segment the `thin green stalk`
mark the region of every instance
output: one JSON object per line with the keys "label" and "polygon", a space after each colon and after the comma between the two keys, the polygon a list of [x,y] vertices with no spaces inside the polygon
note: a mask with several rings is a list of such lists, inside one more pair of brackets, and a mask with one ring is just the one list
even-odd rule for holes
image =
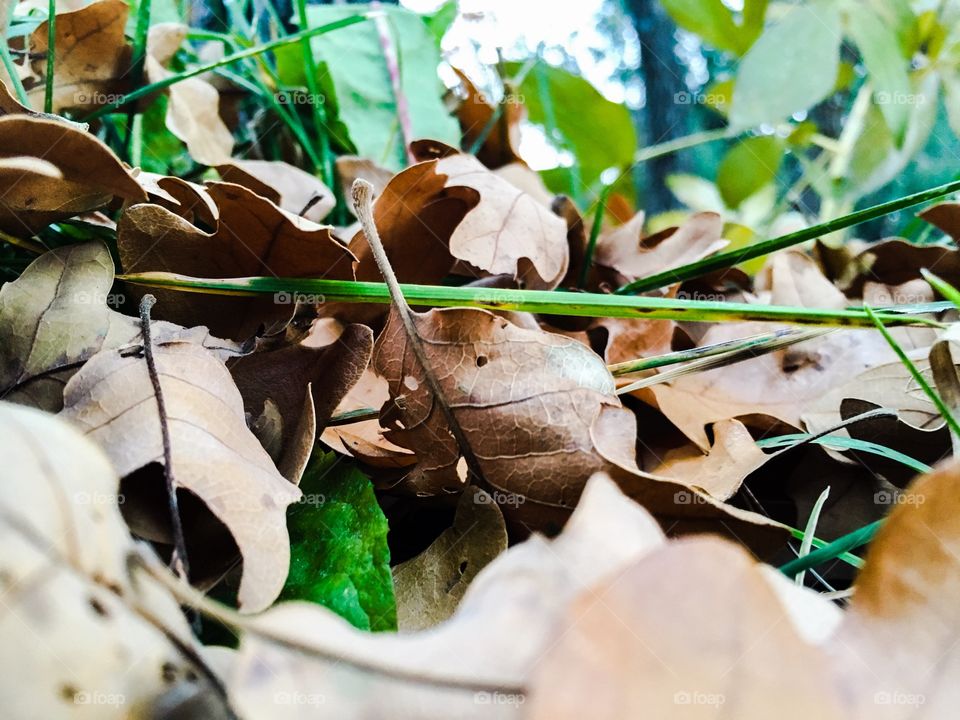
{"label": "thin green stalk", "polygon": [[[637,297],[590,293],[415,285],[406,284],[401,287],[411,306],[471,307],[587,317],[610,317],[683,320],[711,322],[751,320],[823,326],[872,327],[871,317],[861,310],[832,310],[758,305],[743,303],[679,300],[653,297]],[[195,278],[163,272],[149,272],[124,275],[123,280],[150,287],[166,287],[201,293],[247,295],[280,293],[322,295],[327,302],[344,302],[389,304],[390,300],[386,286],[382,283],[319,279],[258,277],[225,279]],[[941,327],[940,322],[919,316],[886,312],[881,316],[888,325],[915,325]]]}
{"label": "thin green stalk", "polygon": [[56,20],[56,5],[55,0],[48,0],[47,37],[47,59],[44,98],[44,111],[49,114],[53,112],[54,79],[55,71]]}
{"label": "thin green stalk", "polygon": [[933,389],[916,366],[888,331],[883,320],[879,318],[869,305],[864,304],[863,308],[876,327],[914,379],[938,410],[946,422],[955,438],[960,438],[960,426],[949,408],[939,395]]}
{"label": "thin green stalk", "polygon": [[233,53],[213,62],[201,65],[169,76],[163,79],[132,91],[113,103],[102,106],[83,119],[88,122],[110,113],[131,102],[187,79],[192,78],[244,59],[254,57],[281,47],[297,43],[304,39],[353,25],[377,16],[378,12],[374,11],[356,15],[270,41],[257,46]]}
{"label": "thin green stalk", "polygon": [[21,104],[29,107],[29,99],[18,74],[16,66],[10,54],[8,45],[6,39],[0,39],[0,58],[8,76],[11,80],[16,98]]}
{"label": "thin green stalk", "polygon": [[[858,569],[863,567],[864,563],[861,558],[848,552],[844,552],[836,556],[836,558]],[[812,547],[819,549],[826,547],[831,543],[822,540],[816,537],[812,537]],[[791,535],[796,539],[802,541],[805,536],[805,532],[794,528],[789,528]]]}
{"label": "thin green stalk", "polygon": [[848,552],[869,543],[873,538],[883,523],[882,519],[860,528],[801,557],[796,558],[782,565],[779,569],[783,574],[792,577],[802,571],[813,568],[825,562],[835,559]]}
{"label": "thin green stalk", "polygon": [[924,268],[920,271],[925,280],[938,292],[958,309],[960,309],[960,292],[954,287],[938,276]]}
{"label": "thin green stalk", "polygon": [[835,219],[743,248],[718,254],[687,265],[633,281],[617,290],[617,294],[628,294],[648,291],[701,276],[711,272],[732,267],[740,263],[823,236],[832,232],[859,224],[960,190],[960,180],[956,180],[929,189],[844,215]]}
{"label": "thin green stalk", "polygon": [[[800,342],[824,334],[818,331],[812,335],[810,331],[791,328],[721,342],[685,350],[677,351],[653,357],[636,359],[610,365],[609,369],[614,376],[620,376],[719,355],[725,355],[738,351],[763,349],[772,343],[778,343],[790,339],[794,342]],[[777,348],[784,346],[777,344]]]}
{"label": "thin green stalk", "polygon": [[[338,186],[335,175],[334,162],[330,144],[325,105],[320,100],[320,94],[317,81],[318,70],[313,55],[309,38],[305,38],[301,42],[306,77],[307,89],[310,95],[313,123],[317,141],[320,164],[319,169],[324,183],[335,193]],[[306,4],[306,0],[296,0],[299,23],[301,30],[306,30],[309,26]],[[339,205],[342,199],[337,198]]]}
{"label": "thin green stalk", "polygon": [[739,133],[728,128],[724,128],[702,131],[641,149],[634,155],[634,164],[640,164],[656,158],[686,149],[735,136]]}
{"label": "thin green stalk", "polygon": [[[137,10],[136,26],[135,26],[130,77],[132,87],[137,87],[141,85],[143,80],[146,57],[146,49],[151,17],[152,0],[140,0]],[[131,144],[136,142],[134,136],[136,132],[137,124],[136,119],[138,115],[135,106],[131,106],[127,116],[128,130],[125,144],[132,164],[135,166],[139,164],[139,149],[131,148]]]}
{"label": "thin green stalk", "polygon": [[929,472],[932,468],[928,465],[905,454],[883,445],[860,439],[837,435],[824,435],[818,437],[809,433],[798,433],[756,440],[757,447],[776,449],[788,448],[807,442],[843,449],[849,449],[874,454],[900,463],[919,473]]}
{"label": "thin green stalk", "polygon": [[585,253],[577,287],[582,289],[586,284],[590,269],[593,261],[593,257],[601,228],[606,202],[613,187],[613,183],[604,186],[597,201],[597,204],[589,238]]}

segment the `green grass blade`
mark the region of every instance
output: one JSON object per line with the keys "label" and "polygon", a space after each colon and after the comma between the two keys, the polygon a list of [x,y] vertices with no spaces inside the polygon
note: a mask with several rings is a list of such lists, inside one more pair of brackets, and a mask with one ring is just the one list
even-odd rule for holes
{"label": "green grass blade", "polygon": [[44,94],[44,111],[49,114],[53,112],[54,79],[55,73],[56,18],[56,5],[55,0],[48,0],[47,37],[47,61]]}
{"label": "green grass blade", "polygon": [[879,331],[922,390],[934,404],[945,420],[955,438],[960,438],[960,427],[951,410],[942,399],[939,394],[935,392],[914,364],[886,328],[885,323],[868,305],[864,305],[864,310],[870,317]]}
{"label": "green grass blade", "polygon": [[[333,156],[331,150],[325,104],[319,101],[320,94],[317,79],[318,71],[311,47],[310,38],[301,39],[301,44],[307,83],[307,89],[311,96],[310,103],[320,162],[319,170],[324,183],[329,187],[331,191],[336,192],[339,185],[336,181]],[[306,0],[296,0],[299,23],[301,30],[307,30],[309,26],[306,4]],[[336,203],[340,204],[341,200],[338,196]]]}
{"label": "green grass blade", "polygon": [[649,291],[701,276],[714,271],[729,268],[746,261],[820,237],[930,200],[936,199],[960,190],[960,180],[956,180],[938,186],[854,212],[820,224],[742,248],[718,254],[696,262],[631,282],[617,290],[617,294],[628,294]]}
{"label": "green grass blade", "polygon": [[796,558],[782,565],[779,570],[788,577],[792,577],[801,571],[813,568],[823,563],[839,558],[850,551],[869,543],[873,538],[883,522],[882,518],[824,545],[804,556]]}
{"label": "green grass blade", "polygon": [[16,67],[10,54],[9,47],[6,39],[0,39],[0,58],[8,76],[11,80],[14,93],[18,101],[23,105],[29,107],[29,99],[17,72]]}
{"label": "green grass blade", "polygon": [[[759,305],[742,303],[678,300],[666,298],[619,296],[611,294],[416,285],[407,284],[400,286],[410,305],[441,307],[478,307],[491,310],[520,311],[554,315],[684,320],[710,322],[753,320],[817,326],[872,327],[870,315],[859,309],[835,310]],[[195,278],[163,272],[149,272],[119,276],[124,280],[149,287],[171,288],[200,293],[246,295],[285,293],[289,295],[305,294],[324,297],[326,302],[344,302],[389,304],[390,300],[386,286],[382,283],[318,279],[257,277],[225,279]],[[923,316],[884,312],[880,316],[889,326],[914,325],[940,327],[941,323]]]}
{"label": "green grass blade", "polygon": [[581,289],[585,287],[593,261],[596,246],[602,225],[603,215],[606,203],[614,184],[606,184],[603,188],[597,201],[595,213],[587,246],[586,248],[582,267],[579,275],[577,287]]}
{"label": "green grass blade", "polygon": [[[863,567],[864,563],[861,558],[849,552],[841,552],[836,558],[858,569]],[[821,549],[831,544],[816,537],[812,537],[811,542],[812,548]],[[802,541],[805,536],[805,532],[795,528],[789,528],[791,535],[796,539]]]}
{"label": "green grass blade", "polygon": [[954,287],[941,278],[924,268],[921,273],[925,280],[938,292],[958,309],[960,309],[960,292]]}
{"label": "green grass blade", "polygon": [[[613,376],[620,376],[704,358],[730,354],[738,351],[761,350],[774,343],[790,339],[795,343],[833,331],[833,329],[813,332],[794,328],[788,328],[775,331],[711,344],[686,350],[677,351],[653,357],[626,361],[608,366]],[[779,344],[775,347],[784,347]]]}
{"label": "green grass blade", "polygon": [[902,464],[919,473],[925,473],[931,470],[930,466],[905,454],[880,444],[845,436],[834,435],[816,436],[809,433],[798,433],[756,440],[757,447],[775,449],[788,448],[806,442],[812,442],[825,446],[840,449],[850,449],[877,455]]}
{"label": "green grass blade", "polygon": [[198,76],[224,66],[271,51],[284,46],[298,43],[305,39],[363,22],[379,15],[378,11],[374,11],[352,16],[317,27],[308,29],[224,56],[216,61],[194,67],[132,91],[117,101],[103,106],[84,118],[84,121],[90,121],[115,111],[126,104],[187,79]]}

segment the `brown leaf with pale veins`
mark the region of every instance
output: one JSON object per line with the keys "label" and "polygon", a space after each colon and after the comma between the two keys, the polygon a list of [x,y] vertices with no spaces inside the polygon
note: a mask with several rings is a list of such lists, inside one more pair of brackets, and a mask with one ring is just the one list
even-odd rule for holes
{"label": "brown leaf with pale veins", "polygon": [[598,267],[602,278],[612,286],[617,287],[641,277],[658,273],[699,260],[724,248],[729,243],[722,238],[723,223],[718,213],[702,212],[690,216],[679,228],[672,228],[647,236],[643,236],[644,214],[639,213],[621,226],[601,236],[597,243],[594,262]]}
{"label": "brown leaf with pale veins", "polygon": [[[166,271],[200,277],[225,278],[266,275],[270,276],[351,279],[353,255],[332,236],[331,229],[285,212],[268,200],[241,186],[225,183],[210,183],[208,190],[220,213],[215,231],[205,232],[174,213],[154,204],[139,204],[127,208],[118,224],[118,249],[125,272]],[[312,304],[323,303],[322,298],[298,298],[286,293],[260,298],[214,296],[157,290],[157,315],[183,325],[205,324],[217,335],[242,339],[250,336],[264,325],[268,327],[290,320],[295,308],[295,299]]]}
{"label": "brown leaf with pale veins", "polygon": [[189,333],[167,341],[157,341],[152,348],[168,417],[161,418],[146,362],[136,347],[103,351],[93,356],[65,386],[63,417],[104,448],[120,475],[126,476],[154,464],[163,465],[162,423],[169,429],[174,485],[195,495],[228,530],[243,559],[243,572],[237,600],[245,611],[263,610],[279,595],[288,571],[290,548],[285,519],[286,506],[300,498],[300,491],[280,475],[272,460],[247,427],[244,416],[243,401],[224,363]]}
{"label": "brown leaf with pale veins", "polygon": [[463,493],[459,501],[453,525],[445,531],[421,554],[394,567],[393,576],[397,608],[399,630],[403,632],[424,630],[448,619],[453,615],[470,584],[480,571],[507,548],[507,533],[502,514],[493,498],[478,488]]}
{"label": "brown leaf with pale veins", "polygon": [[471,148],[479,139],[485,131],[487,134],[475,156],[488,168],[495,169],[516,161],[522,161],[518,152],[520,137],[520,123],[525,115],[525,108],[521,102],[517,102],[515,97],[507,96],[500,117],[494,120],[495,108],[489,100],[463,72],[454,67],[467,97],[458,106],[456,112],[464,136],[463,147]]}
{"label": "brown leaf with pale veins", "polygon": [[524,278],[528,287],[550,289],[558,285],[565,274],[569,261],[566,224],[538,201],[488,170],[475,158],[433,141],[418,141],[411,144],[411,150],[419,160],[438,158],[437,171],[447,176],[447,187],[467,186],[480,194],[479,202],[456,228],[450,240],[450,252],[457,258],[486,273]]}
{"label": "brown leaf with pale veins", "polygon": [[216,167],[223,181],[241,185],[268,199],[285,211],[318,223],[322,222],[337,203],[333,193],[319,178],[297,167],[281,161],[247,160],[234,159]]}
{"label": "brown leaf with pale veins", "polygon": [[4,339],[0,346],[0,398],[55,412],[61,409],[63,385],[82,363],[99,351],[131,342],[141,333],[138,322],[109,308],[106,303],[113,283],[113,263],[107,248],[98,242],[60,248],[44,254],[31,263],[16,281],[6,283],[0,290],[0,334]]}
{"label": "brown leaf with pale veins", "polygon": [[229,718],[223,694],[194,661],[198,649],[176,601],[149,577],[131,576],[130,554],[149,554],[149,550],[134,543],[119,511],[119,478],[104,453],[68,424],[40,411],[0,402],[0,452],[4,461],[3,492],[0,496],[0,541],[5,549],[0,558],[0,585],[4,597],[0,623],[0,673],[0,698],[6,718],[128,719],[133,708],[148,714],[163,707],[178,712],[178,704],[203,706],[205,718]]}
{"label": "brown leaf with pale veins", "polygon": [[[213,166],[230,162],[234,143],[232,135],[220,115],[220,96],[218,90],[203,78],[191,77],[176,83],[166,89],[169,99],[165,122],[168,130],[186,144],[190,156],[198,163]],[[174,74],[164,67],[187,34],[189,27],[176,23],[159,23],[150,28],[145,65],[146,78],[150,82],[158,82]]]}
{"label": "brown leaf with pale veins", "polygon": [[[323,430],[335,408],[358,381],[368,365],[373,345],[373,334],[366,326],[353,324],[346,327],[338,338],[325,347],[311,347],[299,342],[287,343],[242,357],[231,363],[230,370],[243,398],[245,410],[252,418],[261,417],[268,402],[274,403],[279,417],[277,460],[288,456],[291,450],[297,448],[298,432],[305,401],[310,403],[314,432]],[[284,473],[288,480],[298,483],[311,449],[314,437],[310,436],[310,446],[305,453],[296,453],[299,461],[288,460],[277,464],[299,470],[294,477]]]}
{"label": "brown leaf with pale veins", "polygon": [[[636,417],[616,399],[613,379],[602,360],[580,342],[563,336],[517,327],[501,317],[479,309],[439,309],[411,315],[432,372],[437,378],[446,403],[459,424],[487,482],[510,524],[549,529],[561,525],[577,502],[587,479],[597,471],[609,472],[627,493],[677,531],[700,530],[713,521],[721,531],[735,526],[745,541],[761,550],[780,530],[765,518],[731,508],[686,483],[642,472],[635,463]],[[374,349],[373,368],[389,382],[391,400],[380,410],[385,439],[416,452],[418,461],[403,480],[406,489],[429,496],[463,489],[459,462],[467,453],[456,440],[416,358],[395,308]]]}
{"label": "brown leaf with pale veins", "polygon": [[[55,28],[54,88],[52,111],[58,114],[64,110],[91,110],[111,102],[129,89],[124,77],[129,70],[132,48],[126,40],[124,31],[129,9],[127,4],[121,0],[99,0],[84,7],[66,12],[57,12]],[[38,111],[44,108],[48,45],[48,21],[43,21],[32,34],[28,47],[37,59],[32,62],[33,81],[25,83],[31,105]]]}
{"label": "brown leaf with pale veins", "polygon": [[147,200],[145,192],[109,148],[92,135],[68,123],[22,115],[0,116],[0,159],[15,157],[29,157],[40,158],[54,166],[62,174],[59,178],[18,170],[0,168],[0,185],[6,188],[0,208],[0,230],[20,237],[31,234],[53,222],[101,207],[115,197],[136,201]]}

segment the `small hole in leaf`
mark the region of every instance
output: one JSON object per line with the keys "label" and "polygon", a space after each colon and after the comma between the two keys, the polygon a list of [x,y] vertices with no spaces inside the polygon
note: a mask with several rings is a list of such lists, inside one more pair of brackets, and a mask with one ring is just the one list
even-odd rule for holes
{"label": "small hole in leaf", "polygon": [[464,574],[468,566],[468,562],[465,560],[460,563],[459,567],[459,571],[460,575]]}
{"label": "small hole in leaf", "polygon": [[476,358],[476,363],[477,367],[481,367],[485,366],[488,362],[488,357],[481,355]]}
{"label": "small hole in leaf", "polygon": [[102,617],[109,617],[109,612],[107,609],[98,598],[91,596],[89,599],[89,604],[90,606],[96,614]]}

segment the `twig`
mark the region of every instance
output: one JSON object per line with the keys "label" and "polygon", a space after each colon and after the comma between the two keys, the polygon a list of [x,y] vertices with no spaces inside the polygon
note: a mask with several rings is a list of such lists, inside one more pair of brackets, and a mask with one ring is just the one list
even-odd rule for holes
{"label": "twig", "polygon": [[164,474],[174,541],[174,549],[170,563],[172,569],[181,577],[185,579],[189,577],[189,568],[182,524],[179,509],[172,463],[172,450],[166,408],[154,356],[151,335],[151,323],[150,312],[157,299],[151,294],[145,294],[140,305],[140,316],[143,339],[143,351],[157,404],[162,440],[164,459]]}
{"label": "twig", "polygon": [[352,190],[355,213],[361,225],[378,267],[388,288],[392,301],[405,329],[411,349],[422,368],[428,385],[443,413],[451,432],[458,444],[461,452],[476,480],[481,483],[485,482],[480,463],[454,413],[446,400],[439,382],[432,370],[415,325],[412,311],[404,297],[398,281],[385,251],[373,218],[372,203],[373,185],[362,179],[358,179],[353,182]]}

